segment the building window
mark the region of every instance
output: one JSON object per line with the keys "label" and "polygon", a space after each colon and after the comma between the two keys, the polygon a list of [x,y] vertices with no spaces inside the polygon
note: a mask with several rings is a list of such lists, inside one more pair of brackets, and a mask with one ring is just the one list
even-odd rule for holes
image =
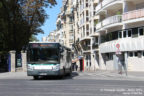
{"label": "building window", "polygon": [[109,61],[109,60],[113,60],[113,54],[111,53],[106,53],[106,60]]}
{"label": "building window", "polygon": [[131,37],[132,33],[132,30],[128,30],[128,37]]}
{"label": "building window", "polygon": [[91,63],[90,61],[90,65],[91,67]]}
{"label": "building window", "polygon": [[88,60],[88,55],[86,55],[86,60]]}
{"label": "building window", "polygon": [[106,41],[106,37],[107,36],[103,35],[101,37],[101,43],[104,43]]}
{"label": "building window", "polygon": [[133,52],[129,52],[129,57],[133,57]]}
{"label": "building window", "polygon": [[122,31],[118,32],[118,38],[122,38],[122,32],[120,32]]}
{"label": "building window", "polygon": [[125,31],[127,30],[123,31],[123,36],[124,38],[127,37],[127,31]]}
{"label": "building window", "polygon": [[134,28],[132,31],[132,37],[138,37],[138,32],[137,28]]}
{"label": "building window", "polygon": [[134,52],[134,56],[137,57],[138,56],[138,52]]}
{"label": "building window", "polygon": [[110,55],[109,59],[112,60],[113,60],[113,54],[111,52]]}
{"label": "building window", "polygon": [[141,58],[142,56],[141,51],[138,51],[138,58]]}
{"label": "building window", "polygon": [[142,51],[142,56],[144,56],[144,51]]}
{"label": "building window", "polygon": [[116,31],[114,32],[112,32],[112,40],[114,40],[118,39],[118,32]]}
{"label": "building window", "polygon": [[86,3],[86,7],[88,7],[88,3]]}
{"label": "building window", "polygon": [[139,28],[139,36],[144,35],[144,28]]}
{"label": "building window", "polygon": [[125,38],[130,37],[135,38],[139,36],[144,36],[144,27],[135,27],[137,28],[133,28],[122,30],[117,31],[113,32],[110,32],[106,34],[102,35],[101,36],[101,43],[102,43],[114,40],[121,38]]}

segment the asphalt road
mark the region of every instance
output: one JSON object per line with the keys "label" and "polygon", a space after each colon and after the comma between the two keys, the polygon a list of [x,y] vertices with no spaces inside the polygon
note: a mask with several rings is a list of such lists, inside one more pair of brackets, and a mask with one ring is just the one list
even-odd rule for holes
{"label": "asphalt road", "polygon": [[78,75],[77,73],[73,73],[72,77],[66,77],[63,79],[49,78],[38,80],[34,80],[30,77],[24,76],[26,75],[19,77],[21,78],[10,77],[12,78],[6,78],[0,79],[0,96],[144,96],[144,85],[143,81],[125,80],[120,80],[110,77],[108,77],[98,76],[94,78],[92,75],[88,75],[84,74]]}

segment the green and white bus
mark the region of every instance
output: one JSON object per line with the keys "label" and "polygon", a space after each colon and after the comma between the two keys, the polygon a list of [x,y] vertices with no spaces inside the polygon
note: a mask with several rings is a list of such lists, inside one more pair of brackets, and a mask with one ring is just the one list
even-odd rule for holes
{"label": "green and white bus", "polygon": [[67,48],[68,47],[63,46],[59,43],[50,43],[44,42],[46,43],[42,42],[30,42],[28,46],[27,55],[27,75],[29,76],[33,76],[34,79],[38,79],[40,75],[41,76],[63,76],[67,74],[71,75],[71,49]]}

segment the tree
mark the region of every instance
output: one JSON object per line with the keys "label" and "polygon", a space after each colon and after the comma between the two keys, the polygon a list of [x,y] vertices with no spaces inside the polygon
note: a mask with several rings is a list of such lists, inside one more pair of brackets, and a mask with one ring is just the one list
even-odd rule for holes
{"label": "tree", "polygon": [[36,41],[40,41],[35,37],[37,36],[33,35],[32,36],[30,39],[31,42]]}
{"label": "tree", "polygon": [[23,47],[23,46],[27,45],[30,40],[30,39],[33,35],[37,35],[39,33],[43,33],[43,30],[39,27],[44,24],[44,22],[48,16],[45,11],[44,8],[50,7],[50,8],[55,5],[56,5],[56,1],[54,0],[1,0],[0,3],[0,41],[1,51],[5,50],[6,51],[13,50],[20,51]]}

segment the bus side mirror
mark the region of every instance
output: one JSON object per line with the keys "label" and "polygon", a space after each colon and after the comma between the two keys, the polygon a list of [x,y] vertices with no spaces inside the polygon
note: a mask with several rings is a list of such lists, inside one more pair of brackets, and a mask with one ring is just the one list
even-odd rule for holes
{"label": "bus side mirror", "polygon": [[63,53],[64,50],[61,46],[60,49],[60,53]]}

